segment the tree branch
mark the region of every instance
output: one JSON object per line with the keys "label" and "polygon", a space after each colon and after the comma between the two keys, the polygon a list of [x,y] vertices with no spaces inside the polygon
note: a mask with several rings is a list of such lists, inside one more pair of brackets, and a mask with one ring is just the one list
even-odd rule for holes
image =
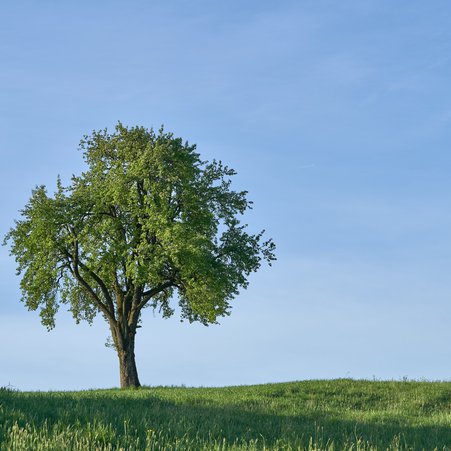
{"label": "tree branch", "polygon": [[95,280],[101,289],[104,296],[107,302],[110,311],[114,318],[114,305],[112,299],[106,286],[102,279],[93,271],[82,262],[79,261],[78,263],[80,267],[81,268],[85,271],[89,273],[91,277]]}
{"label": "tree branch", "polygon": [[[63,254],[69,259],[72,259],[74,266],[78,272],[78,266],[89,274],[97,283],[101,289],[102,292],[108,305],[108,308],[113,319],[115,318],[115,311],[113,302],[108,290],[105,284],[101,278],[92,270],[82,262],[79,260],[78,243],[77,236],[73,226],[67,225],[66,227],[73,240],[73,248],[74,254],[72,255],[66,249],[62,249]],[[99,298],[96,294],[97,300],[103,304]],[[91,290],[95,293],[91,287]]]}
{"label": "tree branch", "polygon": [[172,286],[175,286],[174,282],[171,280],[157,286],[143,293],[142,294],[142,300],[138,305],[138,310],[142,309],[152,297]]}
{"label": "tree branch", "polygon": [[[94,301],[95,304],[104,315],[111,321],[115,321],[114,312],[114,307],[111,300],[109,296],[111,305],[108,306],[113,310],[108,309],[95,292],[92,288],[81,275],[79,271],[79,266],[84,269],[80,264],[78,253],[78,241],[74,238],[73,245],[73,255],[66,251],[64,252],[68,258],[72,259],[72,267],[68,264],[71,271],[75,278],[81,285],[87,291]],[[82,264],[85,268],[89,270],[82,262]],[[103,284],[100,278],[98,278],[102,283]]]}
{"label": "tree branch", "polygon": [[83,278],[75,266],[72,270],[73,275],[76,279],[81,285],[87,291],[94,301],[95,304],[104,315],[111,321],[115,321],[114,317],[111,313],[102,302],[95,292]]}

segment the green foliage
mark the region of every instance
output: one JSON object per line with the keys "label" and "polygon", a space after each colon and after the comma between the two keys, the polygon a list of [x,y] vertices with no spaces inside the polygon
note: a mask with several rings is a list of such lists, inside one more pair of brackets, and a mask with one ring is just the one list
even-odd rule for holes
{"label": "green foliage", "polygon": [[40,309],[42,323],[50,329],[54,326],[55,316],[60,302],[68,305],[76,321],[85,320],[89,322],[100,311],[110,323],[124,319],[123,324],[136,325],[141,307],[152,306],[160,310],[165,318],[173,314],[172,298],[177,294],[183,318],[208,324],[216,322],[218,317],[229,314],[231,301],[248,283],[248,276],[259,268],[262,260],[273,261],[275,246],[271,240],[262,241],[262,233],[249,234],[238,218],[252,205],[246,198],[247,192],[231,190],[231,178],[236,172],[219,162],[203,162],[195,148],[161,129],[158,133],[141,127],[128,128],[118,123],[114,133],[103,130],[84,137],[80,145],[88,169],[79,176],[73,176],[71,186],[64,187],[58,179],[57,193],[50,197],[44,186],[36,187],[20,218],[4,239],[11,242],[11,253],[17,260],[24,302],[30,310]]}
{"label": "green foliage", "polygon": [[354,381],[340,380],[296,382],[243,387],[203,388],[157,387],[134,390],[98,390],[79,392],[46,392],[24,393],[0,389],[0,450],[54,450],[58,449],[137,450],[306,450],[451,450],[451,383]]}

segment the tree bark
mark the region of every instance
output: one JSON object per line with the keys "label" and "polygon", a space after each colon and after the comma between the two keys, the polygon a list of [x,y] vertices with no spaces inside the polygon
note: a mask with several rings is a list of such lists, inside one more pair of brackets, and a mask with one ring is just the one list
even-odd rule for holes
{"label": "tree bark", "polygon": [[129,338],[122,348],[118,347],[117,349],[119,361],[120,373],[120,382],[121,388],[128,388],[132,387],[136,388],[141,386],[138,376],[137,368],[136,366],[134,349],[135,345],[134,337]]}
{"label": "tree bark", "polygon": [[120,384],[121,388],[140,387],[140,384],[135,359],[135,341],[136,327],[123,331],[120,324],[121,323],[110,321],[110,328],[113,340],[117,353],[119,361],[120,377]]}

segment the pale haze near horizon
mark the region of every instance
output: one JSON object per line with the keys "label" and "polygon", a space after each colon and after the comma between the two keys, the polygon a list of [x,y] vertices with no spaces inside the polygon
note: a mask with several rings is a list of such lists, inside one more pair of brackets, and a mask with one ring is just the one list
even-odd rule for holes
{"label": "pale haze near horizon", "polygon": [[[176,316],[165,321],[148,309],[137,337],[137,366],[143,385],[233,385],[320,378],[353,378],[449,380],[451,372],[451,210],[451,138],[451,57],[450,2],[339,1],[240,2],[57,2],[5,1],[0,6],[0,174],[1,236],[12,226],[36,185],[44,184],[53,191],[58,173],[66,183],[84,168],[77,142],[93,129],[112,128],[118,120],[128,125],[161,126],[196,145],[203,159],[220,159],[238,171],[233,185],[248,190],[255,207],[244,219],[254,232],[264,228],[277,244],[278,262],[251,277],[250,287],[235,299],[231,316],[220,320],[220,326],[180,323]],[[15,276],[15,263],[5,247],[0,248],[0,387],[9,384],[22,390],[75,389],[119,386],[117,355],[103,346],[109,331],[100,316],[92,326],[75,324],[63,307],[57,315],[55,330],[48,332],[39,322],[38,312],[28,312],[20,302],[19,278]]]}

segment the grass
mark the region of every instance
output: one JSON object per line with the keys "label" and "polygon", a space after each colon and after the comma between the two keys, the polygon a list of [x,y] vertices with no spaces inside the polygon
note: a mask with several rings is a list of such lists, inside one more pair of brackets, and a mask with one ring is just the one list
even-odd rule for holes
{"label": "grass", "polygon": [[0,450],[161,450],[262,450],[266,449],[295,450],[387,450],[398,449],[451,450],[451,383],[447,382],[379,381],[340,380],[312,381],[219,388],[156,387],[122,391],[117,389],[73,392],[20,392],[5,388],[0,389]]}

